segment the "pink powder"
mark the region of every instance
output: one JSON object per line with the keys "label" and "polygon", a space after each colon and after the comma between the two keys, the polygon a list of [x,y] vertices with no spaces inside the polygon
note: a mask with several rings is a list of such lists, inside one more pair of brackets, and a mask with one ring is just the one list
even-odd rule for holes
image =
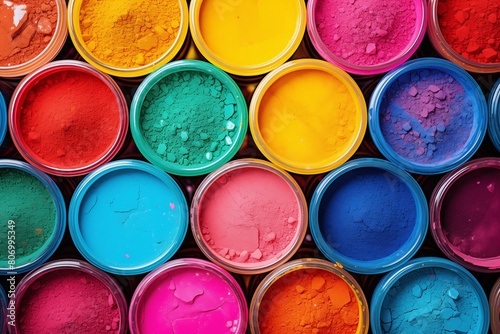
{"label": "pink powder", "polygon": [[316,6],[314,14],[316,24],[316,28],[321,39],[328,49],[336,56],[349,63],[361,66],[377,65],[385,63],[400,55],[407,47],[415,34],[417,14],[414,0],[318,0]]}
{"label": "pink powder", "polygon": [[267,169],[247,166],[230,170],[217,178],[206,190],[199,203],[198,212],[200,229],[204,241],[212,251],[222,262],[236,264],[240,267],[251,268],[257,263],[261,264],[281,259],[297,240],[299,233],[299,227],[303,225],[298,197],[290,185],[279,175]]}
{"label": "pink powder", "polygon": [[[237,282],[229,283],[228,279],[215,270],[201,266],[181,266],[166,270],[147,286],[143,294],[137,297],[139,299],[135,314],[130,317],[136,319],[136,325],[131,325],[132,333],[151,334],[187,333],[208,334],[216,333],[225,334],[244,333],[247,325],[247,318],[246,303],[241,291],[235,291],[231,285]],[[207,262],[199,260],[190,259],[191,262]]]}
{"label": "pink powder", "polygon": [[18,312],[19,318],[17,326],[20,333],[35,333],[40,334],[69,333],[73,334],[104,333],[115,334],[120,333],[120,316],[116,301],[110,290],[98,279],[89,274],[77,270],[67,269],[61,269],[46,273],[34,281],[27,289],[20,302]]}

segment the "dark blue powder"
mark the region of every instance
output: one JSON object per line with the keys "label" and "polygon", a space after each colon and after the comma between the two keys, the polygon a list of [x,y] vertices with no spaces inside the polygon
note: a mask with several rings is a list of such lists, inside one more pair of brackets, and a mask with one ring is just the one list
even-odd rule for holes
{"label": "dark blue powder", "polygon": [[397,251],[408,239],[414,228],[416,219],[416,203],[407,185],[392,173],[376,168],[360,168],[348,172],[342,175],[331,184],[324,194],[319,209],[318,219],[321,232],[328,244],[338,252],[352,259],[366,261],[379,259],[390,255]]}

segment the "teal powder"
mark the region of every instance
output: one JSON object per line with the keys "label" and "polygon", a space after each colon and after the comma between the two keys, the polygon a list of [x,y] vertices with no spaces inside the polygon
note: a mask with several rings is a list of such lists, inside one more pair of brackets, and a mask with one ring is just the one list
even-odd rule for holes
{"label": "teal powder", "polygon": [[2,235],[0,238],[0,268],[9,268],[8,262],[8,221],[12,219],[15,223],[16,267],[22,266],[35,260],[45,248],[45,244],[51,241],[56,222],[56,207],[53,199],[50,193],[45,187],[42,182],[32,175],[26,172],[20,170],[9,168],[0,168],[0,230]]}
{"label": "teal powder", "polygon": [[457,274],[450,270],[442,268],[422,268],[410,272],[397,281],[389,291],[382,306],[381,315],[381,322],[383,333],[442,334],[476,333],[479,325],[479,301],[471,285],[469,284]]}
{"label": "teal powder", "polygon": [[149,145],[163,160],[183,166],[193,166],[205,164],[216,159],[230,149],[235,141],[237,130],[240,126],[235,97],[221,82],[211,75],[200,72],[189,71],[187,72],[174,73],[159,81],[147,94],[142,106],[140,120],[143,136]]}

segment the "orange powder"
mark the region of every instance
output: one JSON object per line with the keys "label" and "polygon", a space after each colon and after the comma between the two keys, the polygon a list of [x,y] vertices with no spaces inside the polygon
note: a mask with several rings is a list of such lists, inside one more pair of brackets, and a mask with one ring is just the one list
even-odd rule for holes
{"label": "orange powder", "polygon": [[357,332],[359,320],[359,312],[358,301],[351,287],[341,278],[335,274],[325,270],[317,269],[299,269],[282,276],[270,286],[264,295],[258,313],[259,330],[261,334],[297,334],[301,333],[316,334],[348,334]]}

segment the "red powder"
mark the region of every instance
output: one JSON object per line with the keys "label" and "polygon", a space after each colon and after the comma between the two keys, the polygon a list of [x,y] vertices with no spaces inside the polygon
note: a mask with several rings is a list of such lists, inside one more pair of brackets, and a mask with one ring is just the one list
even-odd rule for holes
{"label": "red powder", "polygon": [[440,29],[447,43],[458,53],[469,60],[481,63],[500,63],[500,2],[497,0],[440,0],[438,4],[438,18]]}
{"label": "red powder", "polygon": [[116,301],[108,288],[96,278],[84,272],[68,269],[64,269],[50,272],[42,276],[32,283],[17,306],[19,319],[17,324],[20,333],[52,334],[57,333],[86,334],[91,333],[96,334],[100,333],[113,334],[119,333],[120,321],[120,316]]}
{"label": "red powder", "polygon": [[94,75],[84,72],[73,70],[55,72],[45,77],[33,85],[28,93],[20,111],[20,127],[22,139],[28,148],[28,153],[45,164],[57,168],[78,168],[92,164],[108,152],[115,141],[119,131],[120,113],[117,98],[107,85]]}

